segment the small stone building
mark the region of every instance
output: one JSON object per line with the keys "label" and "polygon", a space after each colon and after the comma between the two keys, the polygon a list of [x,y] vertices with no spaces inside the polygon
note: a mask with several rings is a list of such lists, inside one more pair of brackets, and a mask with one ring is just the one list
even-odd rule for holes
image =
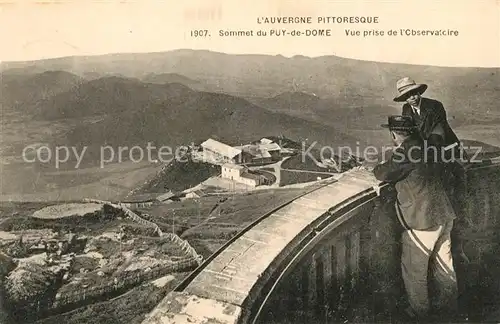
{"label": "small stone building", "polygon": [[264,175],[253,173],[243,166],[234,164],[228,164],[230,163],[222,165],[221,171],[222,169],[221,177],[227,179],[235,181],[253,187],[259,186],[267,183],[267,179]]}

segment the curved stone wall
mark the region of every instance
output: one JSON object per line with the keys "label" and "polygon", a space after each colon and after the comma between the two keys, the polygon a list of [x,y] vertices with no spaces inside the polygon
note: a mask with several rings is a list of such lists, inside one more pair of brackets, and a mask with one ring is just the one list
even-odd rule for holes
{"label": "curved stone wall", "polygon": [[[357,169],[346,173],[336,182],[317,189],[273,213],[244,233],[206,264],[202,265],[181,288],[167,296],[145,320],[144,324],[173,323],[206,323],[212,321],[219,323],[261,323],[286,322],[286,311],[297,310],[291,318],[309,322],[319,319],[323,321],[344,321],[346,313],[353,312],[352,306],[369,301],[372,314],[357,314],[359,321],[380,321],[391,317],[402,294],[399,275],[399,240],[400,228],[397,223],[393,205],[395,194],[392,187],[382,185],[379,197],[374,189],[379,184],[368,171]],[[492,268],[499,260],[490,256],[500,246],[495,234],[500,228],[500,170],[498,161],[491,160],[481,165],[471,165],[467,172],[466,201],[461,211],[456,237],[461,237],[470,260],[462,269],[467,272],[461,277],[470,280],[469,291],[465,290],[468,296],[482,295],[478,287],[486,282],[490,284],[488,297],[499,292],[500,280],[494,280],[494,273],[487,274],[487,280],[469,273],[476,268]],[[304,311],[299,308],[305,304],[311,306]],[[478,319],[484,318],[484,314],[477,313]],[[329,308],[331,299],[335,308]]]}

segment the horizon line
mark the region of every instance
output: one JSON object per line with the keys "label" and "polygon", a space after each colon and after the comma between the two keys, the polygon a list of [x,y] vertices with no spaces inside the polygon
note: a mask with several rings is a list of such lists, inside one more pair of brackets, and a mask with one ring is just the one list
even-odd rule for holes
{"label": "horizon line", "polygon": [[342,59],[353,60],[363,62],[386,64],[394,64],[414,66],[434,67],[445,68],[470,68],[493,69],[500,69],[500,65],[496,66],[460,66],[446,65],[424,64],[389,61],[376,61],[356,58],[341,56],[335,54],[331,54],[314,56],[310,56],[299,54],[289,56],[282,54],[249,53],[231,53],[207,49],[176,48],[178,49],[144,52],[113,52],[97,54],[81,55],[72,55],[56,56],[48,58],[44,58],[27,60],[0,60],[0,69],[4,64],[15,63],[35,63],[43,61],[88,57],[92,57],[96,58],[98,57],[126,55],[137,55],[160,54],[164,54],[172,52],[181,51],[204,52],[233,56],[258,56],[281,57],[288,59],[300,58],[311,59],[317,59],[325,57],[334,57]]}

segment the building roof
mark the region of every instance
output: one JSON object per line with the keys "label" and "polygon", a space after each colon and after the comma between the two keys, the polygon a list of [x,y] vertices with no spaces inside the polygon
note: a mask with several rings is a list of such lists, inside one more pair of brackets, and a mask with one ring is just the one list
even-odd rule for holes
{"label": "building roof", "polygon": [[228,168],[240,170],[245,169],[245,167],[244,166],[230,163],[225,163],[227,164],[223,164],[222,166]]}
{"label": "building roof", "polygon": [[202,196],[198,193],[194,191],[187,193],[186,196],[188,198],[198,198]]}
{"label": "building roof", "polygon": [[267,158],[271,157],[270,153],[268,151],[261,148],[261,145],[257,146],[258,145],[247,145],[243,147],[242,146],[243,153],[246,153],[250,155],[255,159]]}
{"label": "building roof", "polygon": [[263,138],[259,141],[263,144],[269,144],[273,143],[273,141],[269,139],[265,138]]}
{"label": "building roof", "polygon": [[201,144],[202,147],[218,153],[226,157],[233,158],[238,155],[242,152],[240,149],[235,148],[228,145],[212,139],[210,138]]}
{"label": "building roof", "polygon": [[261,150],[268,151],[272,151],[281,150],[281,147],[276,143],[268,143],[266,144],[260,144],[259,147]]}
{"label": "building roof", "polygon": [[144,194],[137,194],[129,196],[119,201],[122,203],[128,203],[147,202],[155,201],[160,194],[156,193],[148,193]]}
{"label": "building roof", "polygon": [[253,145],[247,145],[242,148],[243,152],[245,152],[253,156],[257,156],[261,153],[258,147],[259,146]]}
{"label": "building roof", "polygon": [[163,194],[162,194],[156,197],[156,200],[160,201],[164,201],[169,199],[177,195],[171,191],[168,192]]}
{"label": "building roof", "polygon": [[268,151],[264,151],[264,153],[263,151],[261,155],[262,157],[263,158],[270,158],[271,156],[271,155]]}

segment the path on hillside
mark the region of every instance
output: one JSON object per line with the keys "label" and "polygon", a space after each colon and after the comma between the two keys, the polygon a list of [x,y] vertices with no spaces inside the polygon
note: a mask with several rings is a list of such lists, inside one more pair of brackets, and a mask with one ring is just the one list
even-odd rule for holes
{"label": "path on hillside", "polygon": [[312,171],[308,170],[294,169],[280,169],[283,171],[297,172],[302,173],[308,173],[321,174],[325,174],[333,176],[339,174],[339,173],[330,172],[322,171]]}
{"label": "path on hillside", "polygon": [[[271,168],[274,170],[273,172],[276,179],[275,181],[276,182],[269,186],[270,187],[280,187],[281,180],[281,176],[282,164],[291,157],[286,157],[275,163],[260,166],[252,167],[251,166],[250,170],[258,170],[267,168]],[[270,172],[272,171],[269,171],[264,170],[262,171]]]}
{"label": "path on hillside", "polygon": [[[339,173],[323,171],[304,170],[300,169],[294,169],[282,168],[282,164],[291,157],[285,157],[285,158],[275,163],[259,166],[249,168],[252,170],[257,170],[269,168],[269,169],[272,168],[276,179],[275,183],[270,186],[271,187],[280,187],[281,179],[281,171],[297,172],[302,173],[324,174],[332,176],[335,176],[339,174]],[[271,172],[272,171],[262,170],[267,172]]]}

